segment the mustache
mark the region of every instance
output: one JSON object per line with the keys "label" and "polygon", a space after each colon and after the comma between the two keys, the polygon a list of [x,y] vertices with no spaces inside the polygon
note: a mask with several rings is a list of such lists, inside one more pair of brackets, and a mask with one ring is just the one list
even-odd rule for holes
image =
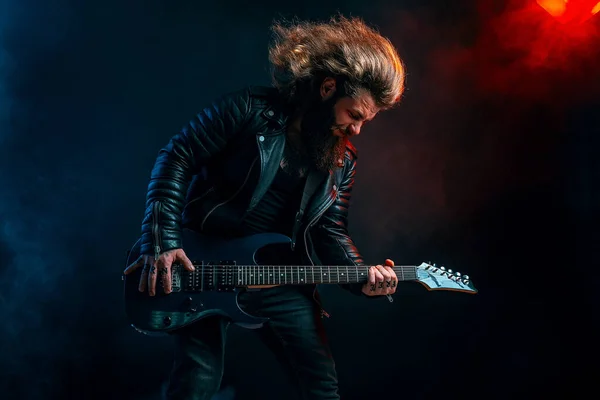
{"label": "mustache", "polygon": [[333,124],[331,128],[331,132],[336,132],[334,131],[338,130],[344,134],[344,138],[348,138],[350,135],[348,131],[349,127],[350,126],[346,126],[344,129],[342,124]]}

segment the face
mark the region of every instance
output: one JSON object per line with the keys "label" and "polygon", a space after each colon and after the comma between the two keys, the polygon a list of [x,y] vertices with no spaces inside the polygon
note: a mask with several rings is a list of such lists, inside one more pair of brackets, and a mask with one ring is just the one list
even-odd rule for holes
{"label": "face", "polygon": [[301,128],[310,159],[319,170],[326,171],[333,169],[343,162],[347,142],[351,136],[359,135],[363,126],[374,118],[379,111],[369,93],[365,91],[360,93],[355,97],[342,97],[336,94],[336,84],[334,79],[327,78],[323,83],[320,92],[322,100],[308,109],[302,117]]}

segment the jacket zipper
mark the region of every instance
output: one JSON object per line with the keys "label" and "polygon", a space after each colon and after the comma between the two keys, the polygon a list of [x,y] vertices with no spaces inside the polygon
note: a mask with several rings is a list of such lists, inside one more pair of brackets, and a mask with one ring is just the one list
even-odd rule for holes
{"label": "jacket zipper", "polygon": [[152,220],[152,230],[154,242],[154,251],[155,261],[159,258],[161,252],[160,241],[160,233],[159,220],[161,208],[161,204],[160,201],[156,201],[153,203]]}
{"label": "jacket zipper", "polygon": [[[337,191],[335,196],[323,207],[323,210],[318,213],[311,221],[305,229],[303,235],[305,247],[305,251],[308,258],[313,267],[315,265],[312,259],[308,250],[308,246],[306,238],[306,235],[309,229],[327,209],[334,202],[337,197]],[[320,309],[321,318],[325,317],[330,318],[330,314],[325,311],[320,301],[316,298],[317,288],[316,285],[313,294],[313,300],[319,305]]]}
{"label": "jacket zipper", "polygon": [[251,172],[259,157],[257,156],[254,160],[250,167],[245,179],[242,184],[236,191],[233,195],[224,201],[214,206],[207,214],[202,221],[200,228],[202,231],[203,229],[206,221],[211,214],[219,207],[226,204],[235,198],[241,191],[247,182],[250,176]]}

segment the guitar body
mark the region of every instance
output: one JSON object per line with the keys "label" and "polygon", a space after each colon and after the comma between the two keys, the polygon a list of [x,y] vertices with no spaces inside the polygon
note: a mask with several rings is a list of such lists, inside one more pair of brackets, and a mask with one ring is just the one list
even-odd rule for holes
{"label": "guitar body", "polygon": [[[173,267],[173,292],[165,295],[158,278],[156,295],[152,297],[146,292],[139,292],[138,288],[142,267],[124,277],[124,295],[126,315],[135,329],[146,334],[165,334],[189,325],[206,317],[220,315],[241,326],[252,329],[260,327],[268,319],[255,317],[243,311],[238,304],[238,294],[246,288],[238,286],[230,279],[235,276],[236,266],[259,265],[260,251],[272,248],[289,248],[290,239],[282,234],[268,233],[227,240],[204,235],[185,229],[182,234],[183,248],[197,270],[191,274],[178,265]],[[129,252],[127,266],[139,257],[140,246],[138,240]],[[221,271],[217,275],[214,271]]]}

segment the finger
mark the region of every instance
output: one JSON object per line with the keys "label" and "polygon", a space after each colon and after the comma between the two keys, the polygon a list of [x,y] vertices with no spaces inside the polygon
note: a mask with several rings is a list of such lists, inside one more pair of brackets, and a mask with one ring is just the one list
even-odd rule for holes
{"label": "finger", "polygon": [[376,266],[376,269],[374,270],[376,283],[377,282],[382,282],[384,279],[384,275],[383,275],[381,266]]}
{"label": "finger", "polygon": [[386,259],[384,264],[391,267],[395,266],[395,265],[394,261],[390,259]]}
{"label": "finger", "polygon": [[386,289],[386,294],[391,294],[395,293],[398,280],[397,276],[395,272],[392,267],[388,266],[384,267],[388,273],[390,277],[389,280],[387,278],[385,287]]}
{"label": "finger", "polygon": [[127,275],[139,268],[142,264],[143,265],[144,256],[142,255],[140,256],[139,256],[137,260],[132,263],[124,270],[124,274]]}
{"label": "finger", "polygon": [[391,280],[389,290],[389,294],[392,294],[396,292],[397,282],[398,284],[398,278],[394,270],[390,268],[391,276]]}
{"label": "finger", "polygon": [[396,279],[397,281],[397,276],[395,272],[392,268],[392,267],[387,266],[383,269],[389,274],[389,280],[393,280]]}
{"label": "finger", "polygon": [[165,265],[162,265],[158,266],[158,275],[165,294],[168,294],[172,292],[172,279],[171,268],[165,266]]}
{"label": "finger", "polygon": [[384,282],[385,281],[390,281],[391,279],[391,275],[389,271],[389,270],[382,266],[378,266],[378,271],[382,274]]}
{"label": "finger", "polygon": [[195,268],[193,264],[185,254],[182,250],[178,255],[178,261],[183,265],[185,269],[191,272],[195,270]]}
{"label": "finger", "polygon": [[373,267],[369,267],[367,272],[368,272],[367,282],[366,285],[368,285],[369,289],[369,292],[374,292],[375,290],[375,276],[374,269]]}
{"label": "finger", "polygon": [[376,272],[375,274],[376,268],[374,267],[370,267],[368,270],[368,282],[372,285],[374,285],[376,282]]}
{"label": "finger", "polygon": [[147,288],[147,284],[148,274],[149,269],[151,260],[147,259],[144,260],[145,263],[140,278],[138,290],[141,292],[145,292]]}
{"label": "finger", "polygon": [[149,265],[148,280],[147,278],[148,284],[148,292],[150,296],[154,296],[156,293],[157,270],[159,266],[163,265],[163,258],[161,257],[153,263]]}
{"label": "finger", "polygon": [[390,286],[391,292],[392,294],[396,292],[398,281],[397,277],[391,280]]}
{"label": "finger", "polygon": [[380,265],[379,265],[374,268],[375,275],[376,285],[375,283],[376,291],[377,293],[381,293],[382,290],[384,286],[384,283],[385,277],[382,272],[382,269]]}
{"label": "finger", "polygon": [[[164,293],[168,294],[172,292],[172,286],[173,264],[167,259],[163,259],[165,260],[161,260],[161,264],[157,265],[158,273],[160,279],[161,285],[162,283]],[[176,259],[181,257],[176,255]]]}

